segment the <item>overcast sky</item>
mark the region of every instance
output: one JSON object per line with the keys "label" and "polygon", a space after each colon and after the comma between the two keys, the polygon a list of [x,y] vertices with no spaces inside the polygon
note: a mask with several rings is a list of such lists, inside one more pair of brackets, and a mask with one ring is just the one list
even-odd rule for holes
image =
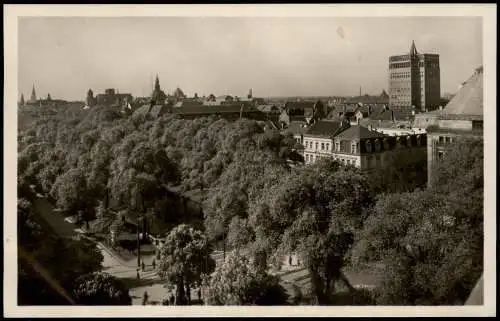
{"label": "overcast sky", "polygon": [[363,93],[378,94],[388,87],[388,56],[396,54],[403,54],[409,51],[411,41],[415,40],[417,51],[440,54],[442,92],[455,92],[459,84],[467,79],[478,65],[482,64],[482,19],[470,17],[338,18],[334,17],[312,18],[181,17],[79,18],[30,18],[19,18],[19,91],[28,99],[34,81],[38,96],[46,96],[49,92],[53,98],[83,100],[89,87],[96,93],[103,92],[105,88],[116,88],[123,93],[131,93],[135,96],[148,96],[151,91],[153,77],[158,73],[162,88],[170,93],[178,86],[189,95],[228,94],[242,96],[252,87],[255,96],[357,95],[361,85]]}

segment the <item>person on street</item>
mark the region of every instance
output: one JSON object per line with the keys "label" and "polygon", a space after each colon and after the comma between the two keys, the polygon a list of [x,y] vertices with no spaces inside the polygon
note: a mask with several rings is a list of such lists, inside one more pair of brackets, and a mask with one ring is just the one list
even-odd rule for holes
{"label": "person on street", "polygon": [[143,260],[142,262],[142,266],[141,264],[142,268],[143,273],[145,270],[145,264]]}
{"label": "person on street", "polygon": [[153,269],[155,269],[156,265],[156,262],[154,258],[153,257],[152,264]]}
{"label": "person on street", "polygon": [[138,269],[137,272],[137,280],[140,280],[140,274]]}

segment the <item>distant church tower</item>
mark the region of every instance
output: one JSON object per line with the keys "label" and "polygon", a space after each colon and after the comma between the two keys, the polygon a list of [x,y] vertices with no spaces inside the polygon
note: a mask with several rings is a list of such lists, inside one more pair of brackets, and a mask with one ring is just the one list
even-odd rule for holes
{"label": "distant church tower", "polygon": [[252,93],[252,89],[250,89],[247,97],[248,99],[252,99],[253,94]]}
{"label": "distant church tower", "polygon": [[35,87],[33,83],[33,85],[30,101],[32,102],[36,102],[37,99],[36,94]]}
{"label": "distant church tower", "polygon": [[166,94],[162,91],[160,86],[159,79],[158,75],[157,74],[155,81],[154,87],[151,99],[151,104],[161,105],[165,104],[166,96]]}
{"label": "distant church tower", "polygon": [[24,94],[22,92],[21,97],[19,103],[21,106],[24,106],[25,104]]}

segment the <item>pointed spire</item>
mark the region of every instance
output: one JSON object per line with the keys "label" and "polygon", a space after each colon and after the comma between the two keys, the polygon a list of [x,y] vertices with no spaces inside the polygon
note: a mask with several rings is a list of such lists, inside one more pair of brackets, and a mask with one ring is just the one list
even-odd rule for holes
{"label": "pointed spire", "polygon": [[36,98],[36,94],[34,82],[33,84],[31,97],[31,101],[35,101],[37,100]]}
{"label": "pointed spire", "polygon": [[20,105],[25,105],[25,102],[24,95],[22,92],[20,100]]}
{"label": "pointed spire", "polygon": [[154,90],[157,91],[161,90],[159,82],[159,77],[157,73],[156,76],[154,87]]}
{"label": "pointed spire", "polygon": [[412,40],[412,44],[410,50],[410,55],[418,55],[417,49],[416,48],[414,40]]}

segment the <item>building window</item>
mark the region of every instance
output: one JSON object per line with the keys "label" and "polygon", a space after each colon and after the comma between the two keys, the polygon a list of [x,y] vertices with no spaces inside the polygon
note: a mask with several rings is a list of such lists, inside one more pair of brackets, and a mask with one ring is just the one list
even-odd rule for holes
{"label": "building window", "polygon": [[439,161],[443,160],[444,156],[444,152],[442,151],[438,151],[438,160],[441,160]]}
{"label": "building window", "polygon": [[452,143],[451,142],[451,137],[447,136],[446,138],[445,136],[445,140],[446,144]]}
{"label": "building window", "polygon": [[439,144],[443,144],[444,142],[444,137],[443,136],[439,136]]}
{"label": "building window", "polygon": [[384,150],[389,150],[390,148],[389,143],[387,139],[384,139]]}
{"label": "building window", "polygon": [[472,123],[472,128],[475,129],[481,129],[482,131],[483,127],[483,121],[481,120],[473,120]]}
{"label": "building window", "polygon": [[371,151],[372,153],[372,146],[370,141],[368,141],[365,143],[366,151],[370,153]]}
{"label": "building window", "polygon": [[323,144],[325,143],[321,143],[321,150],[324,150],[325,145]]}
{"label": "building window", "polygon": [[326,143],[326,150],[329,151],[330,151],[330,148],[329,143]]}
{"label": "building window", "polygon": [[381,148],[381,145],[379,140],[377,140],[379,139],[375,140],[375,148],[376,152],[380,152]]}
{"label": "building window", "polygon": [[351,152],[352,154],[356,154],[357,152],[357,148],[355,147],[357,147],[355,142],[354,141],[351,145]]}
{"label": "building window", "polygon": [[315,149],[318,150],[318,145],[319,145],[317,141],[315,144]]}
{"label": "building window", "polygon": [[401,137],[397,137],[396,142],[397,149],[398,148],[402,148],[403,146],[401,141]]}
{"label": "building window", "polygon": [[340,142],[335,142],[335,151],[340,152]]}

